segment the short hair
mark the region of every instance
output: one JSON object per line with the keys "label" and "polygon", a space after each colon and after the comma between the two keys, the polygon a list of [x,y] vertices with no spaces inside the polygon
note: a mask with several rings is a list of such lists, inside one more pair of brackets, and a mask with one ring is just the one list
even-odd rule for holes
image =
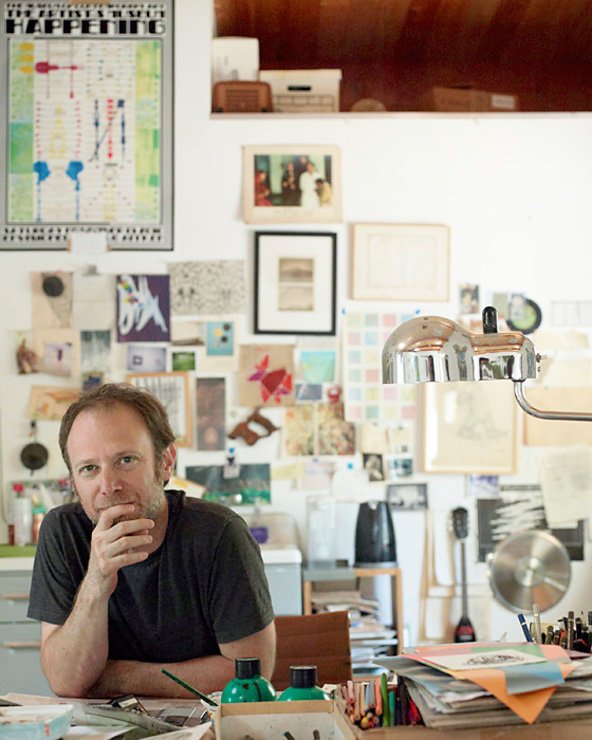
{"label": "short hair", "polygon": [[80,413],[91,409],[102,408],[109,409],[118,404],[126,405],[136,411],[144,421],[152,440],[156,459],[160,461],[165,450],[175,439],[168,417],[166,409],[160,401],[145,388],[139,388],[127,383],[108,383],[84,392],[78,399],[69,406],[62,418],[58,437],[61,454],[71,474],[71,465],[67,449],[67,444],[73,423]]}

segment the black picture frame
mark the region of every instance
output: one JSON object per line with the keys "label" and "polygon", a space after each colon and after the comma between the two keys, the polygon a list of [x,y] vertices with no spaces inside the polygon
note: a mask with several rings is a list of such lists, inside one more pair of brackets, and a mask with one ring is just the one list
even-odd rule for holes
{"label": "black picture frame", "polygon": [[253,332],[257,334],[302,335],[336,335],[337,235],[333,232],[315,232],[259,231],[255,233],[254,256],[254,309]]}

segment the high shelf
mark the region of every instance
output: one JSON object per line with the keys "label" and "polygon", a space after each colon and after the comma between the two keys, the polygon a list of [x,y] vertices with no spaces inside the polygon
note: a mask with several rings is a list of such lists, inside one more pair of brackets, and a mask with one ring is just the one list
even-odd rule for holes
{"label": "high shelf", "polygon": [[403,650],[403,633],[402,576],[400,568],[396,567],[329,567],[325,568],[303,568],[303,614],[312,614],[312,586],[314,582],[339,581],[347,581],[356,580],[358,584],[360,579],[381,576],[390,576],[391,584],[392,626],[396,631],[397,635],[396,653],[401,654]]}

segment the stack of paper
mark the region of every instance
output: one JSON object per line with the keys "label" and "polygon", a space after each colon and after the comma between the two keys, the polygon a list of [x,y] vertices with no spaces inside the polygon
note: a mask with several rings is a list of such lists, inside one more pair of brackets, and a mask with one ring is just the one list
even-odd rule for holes
{"label": "stack of paper", "polygon": [[416,648],[417,652],[402,656],[376,660],[378,664],[395,672],[407,689],[410,697],[416,704],[426,725],[435,728],[454,728],[479,727],[592,717],[592,657],[571,661],[566,652],[559,647],[521,643],[505,644],[473,643],[462,645],[439,646],[432,648]]}

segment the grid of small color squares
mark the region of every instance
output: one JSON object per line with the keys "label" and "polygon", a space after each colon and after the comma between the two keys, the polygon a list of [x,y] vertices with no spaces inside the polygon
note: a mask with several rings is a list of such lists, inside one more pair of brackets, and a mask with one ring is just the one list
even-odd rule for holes
{"label": "grid of small color squares", "polygon": [[345,418],[350,422],[371,421],[379,423],[389,423],[412,422],[415,418],[415,406],[416,392],[413,386],[382,385],[382,348],[393,330],[401,323],[413,316],[382,313],[353,312],[345,314],[343,337],[343,365]]}

